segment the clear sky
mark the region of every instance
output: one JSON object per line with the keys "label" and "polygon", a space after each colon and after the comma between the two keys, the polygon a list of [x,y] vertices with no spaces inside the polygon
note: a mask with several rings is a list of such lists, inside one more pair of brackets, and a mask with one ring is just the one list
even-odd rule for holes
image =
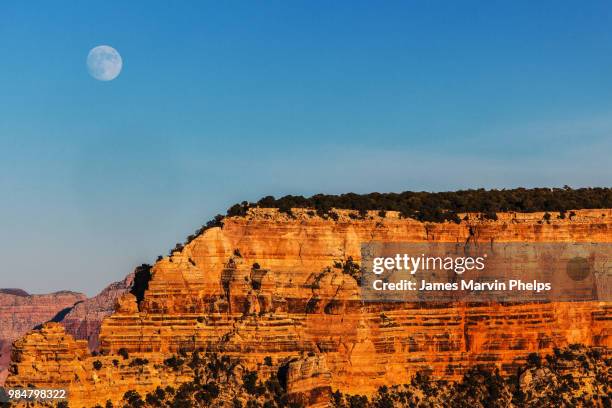
{"label": "clear sky", "polygon": [[[149,1],[3,1],[0,5],[0,287],[18,287],[36,293],[68,289],[94,294],[110,282],[121,278],[140,263],[154,261],[215,214],[237,202],[269,195],[418,190],[438,191],[472,187],[561,186],[612,186],[612,4],[608,1],[297,1],[191,2]],[[90,49],[104,43],[117,49],[123,57],[123,71],[116,80],[101,83],[88,75],[85,60]]]}

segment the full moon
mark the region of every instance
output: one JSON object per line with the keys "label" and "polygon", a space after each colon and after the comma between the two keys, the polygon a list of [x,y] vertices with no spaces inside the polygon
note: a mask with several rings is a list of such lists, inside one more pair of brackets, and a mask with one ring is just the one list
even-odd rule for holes
{"label": "full moon", "polygon": [[87,68],[90,75],[94,78],[101,81],[110,81],[116,78],[121,72],[123,63],[120,54],[112,47],[105,45],[100,45],[90,50],[87,59]]}

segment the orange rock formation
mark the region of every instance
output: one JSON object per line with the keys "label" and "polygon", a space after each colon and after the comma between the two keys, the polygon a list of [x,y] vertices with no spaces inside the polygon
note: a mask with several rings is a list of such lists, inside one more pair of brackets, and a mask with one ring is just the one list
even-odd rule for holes
{"label": "orange rock formation", "polygon": [[[437,377],[457,378],[471,365],[483,363],[496,365],[508,374],[532,352],[543,352],[572,343],[610,347],[612,343],[612,305],[605,302],[562,303],[507,305],[425,304],[410,303],[362,304],[356,280],[333,266],[350,258],[360,261],[360,244],[371,241],[404,242],[464,242],[468,239],[484,242],[612,242],[612,210],[578,210],[572,219],[542,221],[544,213],[499,215],[498,221],[468,221],[438,224],[422,223],[389,213],[383,219],[372,212],[363,220],[351,219],[344,210],[337,221],[324,219],[296,209],[292,218],[275,210],[257,209],[245,217],[225,218],[223,228],[210,228],[179,251],[155,263],[144,300],[137,305],[134,295],[126,294],[119,301],[115,313],[105,319],[100,330],[101,356],[89,356],[84,342],[76,342],[53,323],[15,343],[10,385],[67,386],[76,406],[102,404],[108,399],[118,401],[129,388],[145,392],[157,386],[184,381],[178,374],[166,372],[159,362],[182,349],[203,349],[241,357],[248,369],[261,369],[266,356],[272,357],[273,367],[285,370],[288,392],[304,395],[311,406],[323,403],[325,393],[337,388],[350,393],[372,393],[379,385],[403,382],[420,370],[429,370]],[[149,364],[137,368],[112,362],[123,348],[133,357],[147,358]],[[94,359],[103,362],[102,370],[92,369]]]}
{"label": "orange rock formation", "polygon": [[7,369],[13,341],[22,336],[35,327],[57,316],[74,305],[85,300],[86,296],[79,293],[65,291],[40,295],[31,295],[22,290],[0,289],[0,385],[2,385],[7,374]]}

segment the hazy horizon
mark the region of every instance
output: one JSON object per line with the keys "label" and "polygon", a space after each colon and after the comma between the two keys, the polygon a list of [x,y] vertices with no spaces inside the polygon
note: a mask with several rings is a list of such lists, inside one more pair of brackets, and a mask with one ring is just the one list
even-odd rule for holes
{"label": "hazy horizon", "polygon": [[[20,288],[34,294],[70,289],[94,296],[110,282],[120,280],[141,263],[151,263],[215,215],[234,203],[274,195],[419,190],[434,191],[479,188],[612,186],[612,5],[605,2],[448,2],[288,2],[242,3],[184,2],[176,5],[154,0],[145,3],[110,1],[99,4],[68,1],[59,4],[6,1],[0,7],[0,144],[0,256],[0,287]],[[89,76],[86,61],[90,49],[99,45],[111,45],[122,55],[124,68],[116,79],[104,83]]]}

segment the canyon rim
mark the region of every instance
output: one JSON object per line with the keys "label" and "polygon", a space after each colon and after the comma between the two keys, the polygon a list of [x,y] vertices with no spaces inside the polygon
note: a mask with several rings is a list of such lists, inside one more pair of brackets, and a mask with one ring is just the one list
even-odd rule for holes
{"label": "canyon rim", "polygon": [[[569,218],[559,212],[497,213],[493,220],[475,214],[458,214],[460,222],[431,222],[402,217],[396,211],[366,211],[331,209],[333,216],[318,214],[311,209],[248,208],[243,214],[221,218],[142,272],[138,288],[118,293],[112,314],[99,317],[100,327],[75,340],[69,332],[78,332],[75,318],[69,324],[47,323],[14,342],[8,387],[67,388],[70,406],[122,405],[129,397],[151,395],[157,390],[191,383],[198,370],[188,364],[194,353],[232,360],[237,392],[217,391],[206,404],[234,406],[257,396],[257,386],[250,394],[247,380],[254,374],[261,385],[274,378],[281,386],[287,402],[305,406],[330,406],[335,392],[373,398],[382,388],[400,384],[424,373],[436,380],[459,381],[475,367],[495,370],[503,377],[515,376],[534,354],[543,356],[577,343],[609,356],[612,339],[612,307],[609,302],[562,302],[511,304],[504,303],[476,304],[363,303],[359,291],[360,248],[363,242],[537,242],[612,242],[612,209],[575,209]],[[255,399],[263,404],[268,394],[264,393]]]}

